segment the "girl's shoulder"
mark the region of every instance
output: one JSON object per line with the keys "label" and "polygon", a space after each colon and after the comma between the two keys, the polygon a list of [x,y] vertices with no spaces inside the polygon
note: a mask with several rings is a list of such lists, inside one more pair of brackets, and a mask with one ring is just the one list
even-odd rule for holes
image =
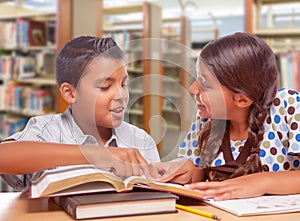
{"label": "girl's shoulder", "polygon": [[300,101],[300,92],[294,89],[284,88],[282,88],[278,90],[276,95],[275,100],[277,99],[284,100],[288,101],[290,104],[291,100],[289,99],[296,99],[292,101],[296,102],[294,103],[299,103]]}
{"label": "girl's shoulder", "polygon": [[281,108],[288,109],[291,107],[298,108],[300,107],[300,94],[297,90],[285,88],[282,88],[278,90],[273,103],[273,107],[277,108]]}

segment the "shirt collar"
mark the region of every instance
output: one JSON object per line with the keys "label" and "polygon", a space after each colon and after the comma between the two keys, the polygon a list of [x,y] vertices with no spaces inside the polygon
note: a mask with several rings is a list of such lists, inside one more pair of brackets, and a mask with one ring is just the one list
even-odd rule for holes
{"label": "shirt collar", "polygon": [[69,106],[63,114],[63,116],[66,120],[70,129],[72,135],[77,144],[84,145],[84,144],[88,145],[92,145],[97,146],[99,145],[97,141],[94,136],[84,134],[80,127],[78,125],[75,121],[73,115],[72,116],[72,111],[70,107]]}
{"label": "shirt collar", "polygon": [[[66,119],[69,125],[71,133],[76,141],[77,144],[84,145],[82,144],[90,145],[94,145],[98,146],[99,144],[94,136],[84,134],[81,129],[75,121],[73,115],[72,116],[72,111],[70,107],[68,107],[64,113],[63,114],[63,115]],[[112,131],[112,135],[110,138],[104,145],[106,147],[110,146],[110,144],[115,138],[116,146],[120,143],[118,139],[117,133],[118,130],[113,128]]]}

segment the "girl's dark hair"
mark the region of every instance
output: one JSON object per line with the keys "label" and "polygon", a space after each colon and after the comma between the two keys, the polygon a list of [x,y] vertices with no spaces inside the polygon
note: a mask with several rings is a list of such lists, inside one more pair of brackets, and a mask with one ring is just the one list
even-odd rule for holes
{"label": "girl's dark hair", "polygon": [[[264,129],[263,124],[269,112],[277,90],[277,81],[278,73],[275,55],[268,45],[263,40],[256,36],[244,33],[235,33],[211,42],[204,47],[200,54],[199,61],[204,63],[218,80],[223,85],[230,90],[237,93],[241,93],[251,99],[253,103],[250,108],[250,115],[248,121],[249,125],[248,134],[248,141],[251,140],[251,151],[247,161],[233,172],[230,178],[260,171],[262,170],[259,154],[259,147],[264,135]],[[221,150],[217,148],[221,145],[224,133],[224,130],[217,128],[226,128],[226,120],[211,119],[204,127],[199,136],[198,142],[201,154],[201,161],[208,166]],[[216,180],[220,180],[216,175],[213,170],[209,170],[209,179]]]}
{"label": "girl's dark hair", "polygon": [[67,82],[76,87],[80,79],[85,71],[87,67],[94,59],[98,57],[102,57],[116,59],[123,59],[124,57],[122,50],[118,47],[115,41],[111,37],[105,38],[101,38],[89,36],[82,36],[75,38],[68,42],[64,46],[59,53],[56,60],[56,78],[59,88],[63,82]]}

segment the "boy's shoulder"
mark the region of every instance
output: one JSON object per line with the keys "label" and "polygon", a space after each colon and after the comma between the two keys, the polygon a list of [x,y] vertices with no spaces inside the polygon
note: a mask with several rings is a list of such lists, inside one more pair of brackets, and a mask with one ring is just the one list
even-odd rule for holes
{"label": "boy's shoulder", "polygon": [[56,114],[46,115],[41,116],[37,116],[31,117],[28,121],[29,126],[31,124],[37,124],[44,125],[50,123],[48,122],[54,123],[63,121],[62,120],[62,114],[60,113]]}

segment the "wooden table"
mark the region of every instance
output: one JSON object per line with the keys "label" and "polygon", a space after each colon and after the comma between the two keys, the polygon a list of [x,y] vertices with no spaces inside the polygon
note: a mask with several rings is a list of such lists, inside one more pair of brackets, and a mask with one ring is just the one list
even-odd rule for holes
{"label": "wooden table", "polygon": [[[56,221],[73,220],[70,216],[58,207],[52,200],[46,199],[28,199],[26,194],[16,193],[0,193],[0,220],[3,221],[40,221],[40,220],[47,221],[47,220]],[[300,212],[294,213],[271,215],[244,217],[239,217],[207,205],[201,202],[191,201],[193,202],[185,202],[185,204],[189,204],[190,207],[216,214],[221,215],[223,221],[272,221],[281,221],[285,220],[292,221],[300,221]],[[148,221],[152,220],[165,221],[213,221],[211,219],[179,210],[178,213],[165,214],[123,217],[99,219],[97,220],[114,221]],[[98,219],[91,219],[94,221]]]}

